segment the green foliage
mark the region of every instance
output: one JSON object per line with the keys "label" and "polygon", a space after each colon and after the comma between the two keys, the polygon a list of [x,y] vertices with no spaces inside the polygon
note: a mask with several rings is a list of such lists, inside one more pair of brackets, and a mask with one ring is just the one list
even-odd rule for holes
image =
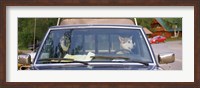
{"label": "green foliage", "polygon": [[163,18],[163,19],[167,24],[168,25],[172,28],[172,26],[176,24],[178,28],[181,28],[182,30],[182,18]]}
{"label": "green foliage", "polygon": [[154,19],[155,18],[137,18],[137,22],[139,26],[140,25],[144,27],[145,27],[151,31],[155,31],[153,30],[151,30],[151,24]]}
{"label": "green foliage", "polygon": [[[34,38],[34,32],[35,18],[19,18],[18,21],[18,48],[21,49],[27,49],[28,47],[28,45],[33,44]],[[42,41],[43,38],[47,31],[50,26],[52,26],[56,25],[57,19],[55,18],[36,18],[36,26],[35,35],[36,40],[41,41]]]}
{"label": "green foliage", "polygon": [[[147,28],[148,29],[152,32],[155,32],[156,30],[152,28],[151,29],[151,24],[155,18],[137,18],[137,22],[139,26],[140,25]],[[165,23],[170,27],[173,28],[171,27],[175,24],[177,24],[178,28],[182,29],[182,18],[162,18]],[[133,19],[132,19],[133,21],[135,20]]]}

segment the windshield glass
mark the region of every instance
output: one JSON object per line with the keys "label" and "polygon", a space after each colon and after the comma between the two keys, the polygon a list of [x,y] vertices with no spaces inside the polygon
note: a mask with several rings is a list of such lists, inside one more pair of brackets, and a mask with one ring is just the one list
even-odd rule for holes
{"label": "windshield glass", "polygon": [[129,61],[135,60],[133,61],[148,62],[148,63],[152,62],[152,58],[151,58],[149,50],[146,43],[144,39],[144,37],[139,29],[133,29],[113,28],[83,28],[81,29],[65,29],[51,30],[48,35],[43,45],[36,63],[41,64],[43,64],[42,59],[63,58],[68,59],[72,59],[77,61],[96,62],[105,62],[124,61]]}

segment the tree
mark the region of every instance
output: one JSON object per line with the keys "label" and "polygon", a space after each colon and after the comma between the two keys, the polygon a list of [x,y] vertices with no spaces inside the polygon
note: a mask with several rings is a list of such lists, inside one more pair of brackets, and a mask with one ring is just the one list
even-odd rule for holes
{"label": "tree", "polygon": [[30,41],[33,37],[32,33],[34,32],[30,31],[34,26],[33,23],[35,21],[31,18],[26,19],[24,18],[19,18],[18,21],[18,48],[23,48],[21,49],[27,48],[23,46],[27,46],[25,45],[29,46],[28,45]]}
{"label": "tree", "polygon": [[[147,28],[148,29],[150,29],[150,31],[154,31],[155,30],[151,29],[151,24],[154,18],[137,18],[137,22],[139,26],[140,25]],[[133,20],[134,20],[134,19],[133,18]]]}
{"label": "tree", "polygon": [[[177,30],[177,28],[182,29],[182,18],[162,18],[165,23],[170,27],[174,29],[174,36],[177,37],[179,36],[179,31],[181,30]],[[153,32],[156,31],[155,29],[151,28],[151,24],[155,18],[137,18],[137,22],[139,26],[140,25],[147,28],[151,31]],[[134,20],[133,18],[132,20]]]}
{"label": "tree", "polygon": [[180,30],[177,30],[177,28],[182,29],[182,18],[163,18],[163,19],[170,27],[174,29],[174,37],[178,37],[179,35]]}
{"label": "tree", "polygon": [[[18,21],[18,48],[21,49],[26,49],[29,47],[27,46],[33,44],[34,38],[34,32],[35,18],[19,18]],[[58,18],[36,18],[37,22],[36,23],[36,40],[41,41],[48,30],[49,27],[52,26],[56,25],[57,19]]]}

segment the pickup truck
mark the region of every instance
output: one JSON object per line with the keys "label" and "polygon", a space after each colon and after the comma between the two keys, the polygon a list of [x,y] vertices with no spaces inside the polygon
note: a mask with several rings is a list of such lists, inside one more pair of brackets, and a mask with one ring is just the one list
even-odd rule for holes
{"label": "pickup truck", "polygon": [[175,53],[162,53],[158,55],[158,61],[154,54],[153,50],[143,29],[143,27],[131,24],[118,24],[120,23],[112,24],[107,24],[109,23],[103,24],[69,24],[67,25],[62,25],[50,27],[48,31],[35,56],[33,61],[30,60],[30,57],[26,59],[19,60],[32,65],[28,68],[31,70],[162,70],[158,63],[163,64],[171,63],[175,61]]}

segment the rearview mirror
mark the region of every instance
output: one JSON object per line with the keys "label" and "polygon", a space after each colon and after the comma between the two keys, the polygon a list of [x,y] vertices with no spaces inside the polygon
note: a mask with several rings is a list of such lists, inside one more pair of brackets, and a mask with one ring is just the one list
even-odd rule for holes
{"label": "rearview mirror", "polygon": [[175,61],[175,54],[173,53],[161,53],[163,54],[158,54],[158,60],[159,64],[166,64],[171,63]]}
{"label": "rearview mirror", "polygon": [[31,56],[28,54],[21,54],[23,55],[18,55],[18,63],[21,64],[25,65],[30,64],[31,64]]}

